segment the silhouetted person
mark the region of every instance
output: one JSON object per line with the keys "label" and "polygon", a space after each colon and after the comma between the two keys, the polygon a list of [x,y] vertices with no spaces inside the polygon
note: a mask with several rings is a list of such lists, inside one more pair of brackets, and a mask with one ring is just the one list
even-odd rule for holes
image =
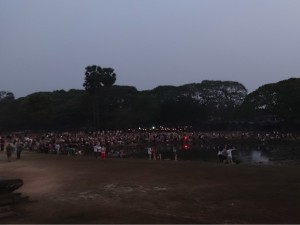
{"label": "silhouetted person", "polygon": [[21,153],[23,150],[23,143],[19,143],[18,145],[17,143],[17,150],[16,148],[17,152],[16,150],[17,154],[17,159],[20,159],[21,155]]}
{"label": "silhouetted person", "polygon": [[11,143],[9,143],[6,148],[7,159],[9,163],[10,161],[10,160],[12,153],[14,149],[14,148]]}

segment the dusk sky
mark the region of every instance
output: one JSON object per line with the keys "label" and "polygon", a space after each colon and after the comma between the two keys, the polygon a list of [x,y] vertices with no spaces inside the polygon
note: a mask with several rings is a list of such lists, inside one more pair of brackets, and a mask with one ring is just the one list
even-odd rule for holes
{"label": "dusk sky", "polygon": [[262,85],[300,76],[300,0],[294,0],[0,0],[0,91],[12,91],[17,99],[35,92],[76,89],[83,89],[85,66],[92,65],[114,68],[117,75],[116,84],[134,86],[139,90],[149,90],[161,85],[173,85],[177,86],[189,83],[199,83],[205,80],[239,81],[251,92]]}

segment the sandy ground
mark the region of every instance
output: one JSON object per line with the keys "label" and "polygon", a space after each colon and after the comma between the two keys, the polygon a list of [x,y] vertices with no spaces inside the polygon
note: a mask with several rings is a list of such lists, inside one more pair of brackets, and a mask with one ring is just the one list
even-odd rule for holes
{"label": "sandy ground", "polygon": [[16,191],[25,196],[29,196],[29,201],[22,202],[14,206],[17,216],[0,219],[0,223],[33,223],[37,224],[50,223],[103,223],[110,224],[125,223],[129,224],[138,223],[166,223],[170,224],[181,223],[236,223],[300,223],[300,166],[231,165],[212,163],[181,161],[156,161],[129,159],[108,159],[104,161],[91,157],[74,157],[40,154],[24,152],[20,161],[13,158],[12,162],[7,162],[3,152],[0,156],[0,177],[23,179],[24,185]]}

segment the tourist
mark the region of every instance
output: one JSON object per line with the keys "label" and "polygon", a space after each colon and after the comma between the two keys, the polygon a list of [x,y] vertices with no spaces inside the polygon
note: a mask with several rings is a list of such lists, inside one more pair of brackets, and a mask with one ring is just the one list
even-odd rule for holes
{"label": "tourist", "polygon": [[219,163],[223,163],[226,158],[224,155],[223,151],[221,150],[223,150],[220,146],[217,154],[219,161]]}
{"label": "tourist", "polygon": [[104,160],[106,159],[106,148],[103,146],[101,149],[101,159]]}
{"label": "tourist", "polygon": [[97,156],[101,157],[102,152],[101,154],[102,151],[102,148],[101,143],[98,143],[97,146]]}
{"label": "tourist", "polygon": [[172,150],[174,155],[174,160],[177,161],[178,161],[178,158],[177,151],[176,147],[172,146]]}
{"label": "tourist", "polygon": [[162,160],[162,155],[161,151],[160,146],[157,146],[156,150],[157,148],[157,160]]}
{"label": "tourist", "polygon": [[4,151],[5,143],[4,137],[3,139],[0,135],[0,150],[3,151]]}
{"label": "tourist", "polygon": [[229,148],[226,150],[227,158],[227,163],[232,164],[233,163],[232,156],[232,151],[237,150],[234,148]]}
{"label": "tourist", "polygon": [[57,155],[61,154],[60,153],[60,145],[57,141],[57,144],[56,142],[54,147]]}
{"label": "tourist", "polygon": [[224,162],[228,163],[227,151],[228,147],[226,144],[225,146],[222,150],[221,153],[222,151],[222,155],[223,161],[222,162],[226,161]]}
{"label": "tourist", "polygon": [[152,148],[150,147],[147,148],[149,160],[153,159],[152,158]]}
{"label": "tourist", "polygon": [[21,151],[22,153],[24,146],[22,145],[24,144],[20,142],[16,144],[17,159],[20,159],[21,155]]}
{"label": "tourist", "polygon": [[98,156],[98,147],[100,147],[98,143],[95,143],[93,147],[94,156],[97,158]]}
{"label": "tourist", "polygon": [[10,159],[12,154],[14,150],[14,148],[11,143],[8,143],[7,147],[6,145],[6,149],[7,159],[9,163],[10,161]]}
{"label": "tourist", "polygon": [[153,146],[152,149],[152,155],[154,160],[157,160],[157,150],[156,146]]}

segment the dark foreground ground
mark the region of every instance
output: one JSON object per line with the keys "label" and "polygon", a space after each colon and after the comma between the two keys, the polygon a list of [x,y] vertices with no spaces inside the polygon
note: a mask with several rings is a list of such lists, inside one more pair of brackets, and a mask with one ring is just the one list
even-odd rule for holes
{"label": "dark foreground ground", "polygon": [[300,223],[300,166],[258,165],[231,165],[212,163],[181,161],[154,161],[127,159],[109,159],[105,161],[90,157],[73,157],[28,153],[24,152],[20,161],[13,158],[12,162],[7,162],[3,151],[0,156],[0,177],[23,179],[24,185],[16,191],[30,197],[29,201],[20,203],[15,206],[16,216],[0,219],[0,223],[86,223],[167,223],[171,224],[180,223],[271,223]]}

